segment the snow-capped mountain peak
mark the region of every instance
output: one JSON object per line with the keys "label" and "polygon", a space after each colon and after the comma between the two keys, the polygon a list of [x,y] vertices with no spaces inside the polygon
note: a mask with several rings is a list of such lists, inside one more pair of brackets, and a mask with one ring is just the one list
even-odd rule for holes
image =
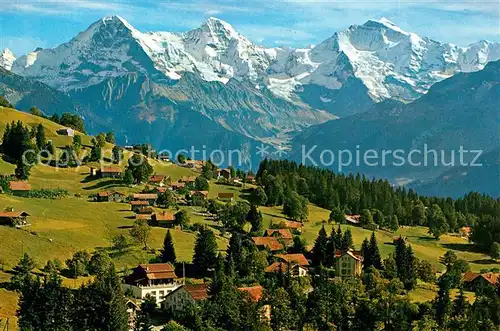
{"label": "snow-capped mountain peak", "polygon": [[[311,48],[267,48],[257,45],[235,30],[229,23],[213,17],[209,18],[197,28],[183,33],[155,32],[142,33],[120,16],[108,16],[97,21],[70,41],[53,49],[38,50],[13,61],[12,70],[22,75],[35,77],[53,87],[65,90],[70,90],[96,84],[108,78],[134,72],[148,73],[160,71],[171,79],[178,80],[188,71],[207,81],[218,81],[225,84],[231,79],[248,80],[258,88],[265,87],[278,96],[291,100],[298,99],[297,94],[307,85],[319,86],[332,91],[340,90],[348,80],[355,79],[367,87],[370,98],[377,102],[389,98],[411,101],[426,93],[431,85],[460,71],[466,72],[480,70],[489,62],[500,58],[500,44],[483,41],[464,47],[435,41],[404,30],[388,19],[369,20],[361,25],[353,25]],[[323,95],[322,100],[332,99]]]}
{"label": "snow-capped mountain peak", "polygon": [[3,52],[0,55],[0,66],[8,70],[10,70],[12,66],[12,65],[16,59],[15,55],[7,48],[5,48]]}

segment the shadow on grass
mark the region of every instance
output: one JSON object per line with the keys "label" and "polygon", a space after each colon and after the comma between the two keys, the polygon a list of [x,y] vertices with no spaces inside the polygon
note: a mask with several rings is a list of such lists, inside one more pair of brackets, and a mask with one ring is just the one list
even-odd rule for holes
{"label": "shadow on grass", "polygon": [[496,264],[497,262],[491,259],[479,259],[477,260],[473,260],[469,262],[482,265],[492,264]]}
{"label": "shadow on grass", "polygon": [[128,187],[120,180],[112,179],[110,180],[102,181],[95,184],[91,186],[85,187],[84,186],[84,190],[91,190],[101,188],[105,188],[124,187]]}
{"label": "shadow on grass", "polygon": [[[125,225],[123,226],[118,226],[117,229],[131,229],[134,227],[132,226]],[[135,219],[134,217],[133,219]]]}
{"label": "shadow on grass", "polygon": [[460,251],[465,252],[469,252],[480,253],[480,250],[472,244],[452,243],[448,243],[446,244],[442,244],[442,248],[443,247],[447,249]]}
{"label": "shadow on grass", "polygon": [[[93,176],[87,173],[87,176],[80,181],[80,183],[87,183],[97,180],[98,178],[97,176]],[[81,174],[84,175],[85,175],[85,173]]]}

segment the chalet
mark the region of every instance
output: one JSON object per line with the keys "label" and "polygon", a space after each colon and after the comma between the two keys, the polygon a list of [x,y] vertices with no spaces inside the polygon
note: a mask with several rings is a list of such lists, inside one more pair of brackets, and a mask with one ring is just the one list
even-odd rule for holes
{"label": "chalet", "polygon": [[182,166],[189,168],[197,169],[201,169],[203,166],[203,161],[197,160],[186,160],[186,161]]}
{"label": "chalet", "polygon": [[104,192],[99,192],[97,195],[97,201],[102,202],[119,202],[123,201],[124,194],[121,193],[116,191],[102,191]]}
{"label": "chalet", "polygon": [[267,249],[272,252],[284,250],[283,244],[279,242],[277,238],[273,237],[252,237],[252,239],[255,245],[260,249]]}
{"label": "chalet", "polygon": [[[264,290],[262,286],[258,285],[259,286],[245,287],[241,287],[237,289],[245,294],[249,298],[251,302],[256,303],[260,302],[263,298],[264,296],[263,294]],[[263,305],[260,309],[261,318],[266,321],[270,321],[271,317],[271,306],[269,305]]]}
{"label": "chalet", "polygon": [[267,229],[265,232],[264,236],[267,237],[273,237],[280,238],[287,245],[291,244],[293,241],[293,236],[289,229]]}
{"label": "chalet", "polygon": [[363,264],[363,258],[359,251],[348,250],[346,251],[335,251],[336,263],[336,275],[343,277],[352,277],[361,275]]}
{"label": "chalet", "polygon": [[292,231],[292,232],[301,233],[302,231],[303,224],[302,222],[292,221],[284,221],[283,223],[283,227]]}
{"label": "chalet", "polygon": [[57,134],[60,135],[66,136],[73,137],[75,133],[75,130],[71,128],[61,128],[56,131]]}
{"label": "chalet", "polygon": [[204,284],[193,284],[191,285],[183,285],[179,287],[175,290],[169,293],[164,300],[161,305],[163,309],[172,313],[183,311],[187,307],[201,301],[208,299],[208,287]]}
{"label": "chalet", "polygon": [[354,215],[346,215],[344,216],[347,223],[353,224],[354,225],[358,225],[360,222],[360,215],[356,215],[358,214]]}
{"label": "chalet", "polygon": [[9,183],[9,188],[13,194],[13,195],[18,196],[25,196],[23,197],[29,196],[31,189],[31,185],[26,182],[22,181],[12,181],[10,182]]}
{"label": "chalet", "polygon": [[182,182],[178,182],[174,183],[171,183],[170,186],[171,190],[174,191],[175,191],[185,188],[185,186],[186,184]]}
{"label": "chalet", "polygon": [[241,187],[243,186],[243,182],[241,178],[236,177],[232,177],[234,178],[229,179],[229,183],[234,186]]}
{"label": "chalet", "polygon": [[302,254],[277,254],[273,256],[282,262],[283,262],[300,265],[302,267],[308,267],[309,263],[305,256]]}
{"label": "chalet", "polygon": [[144,201],[138,200],[140,201],[130,201],[131,209],[133,212],[137,212],[137,210],[138,210],[145,207],[149,206],[149,202],[148,201]]}
{"label": "chalet", "polygon": [[232,202],[234,199],[234,193],[223,192],[219,192],[217,196],[217,199],[224,202]]}
{"label": "chalet", "polygon": [[231,177],[231,170],[229,169],[218,169],[216,174],[218,179],[223,178],[227,179],[228,181]]}
{"label": "chalet", "polygon": [[161,213],[157,213],[153,215],[152,216],[152,220],[155,225],[164,227],[168,227],[170,228],[175,226],[175,215],[172,213],[165,212]]}
{"label": "chalet", "polygon": [[490,286],[495,287],[500,281],[500,273],[495,273],[491,272],[482,274],[470,272],[466,272],[463,276],[464,287],[468,290],[478,292],[476,291],[482,292],[486,288]]}
{"label": "chalet", "polygon": [[297,264],[284,262],[275,262],[270,265],[271,266],[266,267],[264,271],[267,273],[284,273],[290,271],[292,277],[303,277],[307,276],[308,272],[306,268]]}
{"label": "chalet", "polygon": [[98,169],[96,173],[99,178],[120,178],[122,174],[122,169],[119,167],[103,167],[100,169]]}
{"label": "chalet", "polygon": [[157,304],[160,304],[168,294],[177,289],[180,285],[176,282],[177,278],[173,266],[168,263],[159,263],[155,264],[142,264],[135,268],[133,270],[132,274],[124,278],[124,288],[129,289],[132,293],[134,298],[140,299],[144,299],[146,295],[150,295],[156,299]]}
{"label": "chalet", "polygon": [[17,227],[20,227],[29,225],[27,218],[27,217],[31,216],[26,212],[22,211],[13,211],[9,212],[0,212],[0,225],[5,225]]}
{"label": "chalet", "polygon": [[139,194],[134,194],[132,195],[132,199],[135,201],[146,201],[152,206],[156,204],[156,200],[157,200],[158,196],[157,194],[147,193],[137,193]]}
{"label": "chalet", "polygon": [[163,175],[154,175],[149,178],[148,183],[162,187],[164,186],[166,181],[168,178],[167,176]]}

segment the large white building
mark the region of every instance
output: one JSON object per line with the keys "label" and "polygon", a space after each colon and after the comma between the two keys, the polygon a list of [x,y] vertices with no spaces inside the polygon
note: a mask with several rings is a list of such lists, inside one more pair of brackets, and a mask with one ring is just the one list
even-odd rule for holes
{"label": "large white building", "polygon": [[130,290],[133,294],[134,298],[140,299],[144,299],[148,294],[155,298],[159,307],[166,296],[182,285],[178,281],[178,280],[172,265],[168,263],[159,263],[155,264],[142,264],[133,269],[133,273],[124,279],[124,288]]}

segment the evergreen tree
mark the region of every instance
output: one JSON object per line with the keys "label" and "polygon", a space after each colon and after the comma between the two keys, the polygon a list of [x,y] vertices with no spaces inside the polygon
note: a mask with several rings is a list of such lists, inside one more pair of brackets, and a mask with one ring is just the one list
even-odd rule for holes
{"label": "evergreen tree", "polygon": [[324,227],[324,225],[320,230],[319,232],[313,248],[313,260],[315,265],[325,264],[326,263],[327,255],[329,252],[327,251],[328,247],[328,239],[326,231]]}
{"label": "evergreen tree", "polygon": [[440,279],[438,284],[439,288],[437,296],[435,300],[434,305],[436,313],[436,319],[439,326],[443,329],[447,329],[447,328],[452,310],[452,305],[450,297],[450,283],[449,278],[445,276]]}
{"label": "evergreen tree", "polygon": [[37,146],[39,150],[44,148],[46,145],[45,131],[43,125],[41,124],[39,124],[36,129],[36,146]]}
{"label": "evergreen tree", "polygon": [[170,263],[175,264],[176,260],[176,255],[174,246],[173,241],[170,230],[167,230],[167,232],[164,239],[163,245],[163,249],[161,259],[163,263]]}
{"label": "evergreen tree", "polygon": [[345,250],[353,248],[354,246],[352,234],[349,228],[344,233],[343,237],[342,238],[342,242],[340,248],[343,250]]}
{"label": "evergreen tree", "polygon": [[246,220],[251,224],[251,228],[250,232],[254,234],[258,234],[260,236],[263,230],[263,220],[262,213],[257,209],[256,205],[252,204],[248,213],[246,217]]}
{"label": "evergreen tree", "polygon": [[424,204],[419,200],[415,203],[415,204],[412,211],[412,225],[426,225],[427,223],[427,218]]}
{"label": "evergreen tree", "polygon": [[363,209],[360,216],[360,222],[361,226],[368,226],[374,223],[373,217],[369,209]]}
{"label": "evergreen tree", "polygon": [[108,132],[105,137],[105,142],[112,144],[115,144],[115,137],[113,132]]}
{"label": "evergreen tree", "polygon": [[268,200],[266,193],[262,187],[259,186],[253,190],[252,193],[252,201],[257,205],[265,205]]}
{"label": "evergreen tree", "polygon": [[215,236],[213,232],[209,229],[203,226],[198,233],[196,240],[194,249],[193,264],[201,270],[205,271],[211,268],[214,268],[216,263],[217,257],[217,244]]}
{"label": "evergreen tree", "polygon": [[337,249],[341,249],[342,245],[342,239],[343,237],[342,230],[339,223],[339,226],[338,224],[337,229],[335,237],[335,246]]}
{"label": "evergreen tree", "polygon": [[328,266],[332,266],[334,265],[335,255],[335,251],[337,250],[336,241],[336,234],[335,229],[333,226],[330,235],[329,239],[328,237],[327,250],[327,255],[325,263]]}
{"label": "evergreen tree", "polygon": [[112,155],[113,163],[115,164],[119,164],[123,159],[123,150],[120,146],[116,145],[115,145],[112,150]]}
{"label": "evergreen tree", "polygon": [[270,323],[273,330],[289,330],[292,326],[292,322],[295,313],[291,310],[291,304],[289,296],[287,292],[284,288],[278,288],[271,297],[271,319]]}
{"label": "evergreen tree", "polygon": [[373,267],[374,267],[379,270],[382,270],[382,267],[381,256],[377,241],[374,233],[373,231],[370,239],[369,248]]}
{"label": "evergreen tree", "polygon": [[373,267],[372,255],[371,254],[370,244],[367,238],[365,238],[362,244],[361,249],[361,254],[363,257],[363,267],[364,271],[366,271]]}
{"label": "evergreen tree", "polygon": [[233,232],[231,236],[227,250],[226,261],[228,265],[230,261],[233,265],[233,269],[239,272],[243,269],[244,259],[244,255],[241,235],[237,232]]}
{"label": "evergreen tree", "polygon": [[24,253],[23,257],[19,261],[17,266],[13,268],[14,274],[10,280],[10,286],[12,289],[20,291],[25,287],[29,285],[29,284],[32,279],[31,271],[35,268],[35,264],[32,258],[30,258],[28,254]]}

